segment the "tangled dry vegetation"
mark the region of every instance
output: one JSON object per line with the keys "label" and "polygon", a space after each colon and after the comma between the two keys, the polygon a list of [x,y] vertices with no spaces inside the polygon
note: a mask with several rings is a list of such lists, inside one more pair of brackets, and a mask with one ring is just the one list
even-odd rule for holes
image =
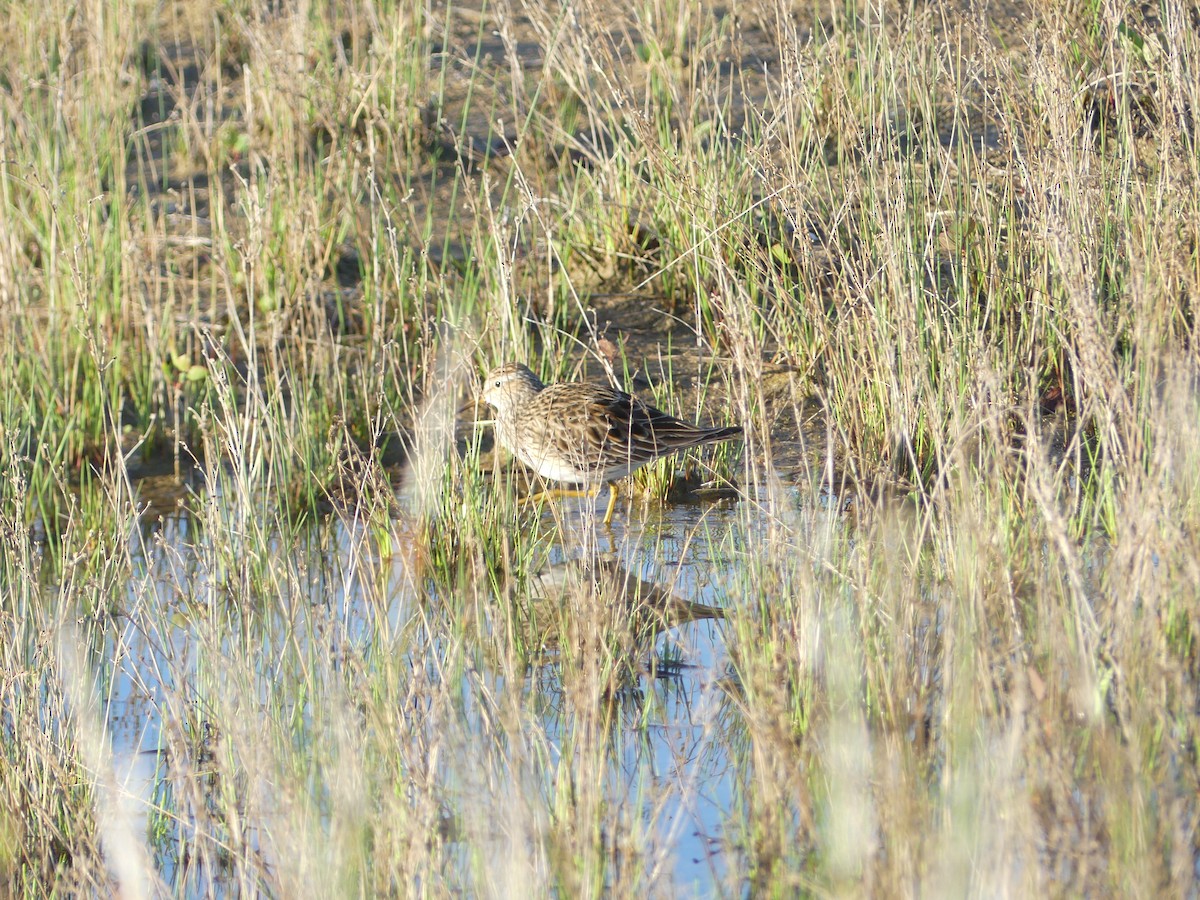
{"label": "tangled dry vegetation", "polygon": [[[1200,374],[1195,315],[1200,288],[1200,13],[1192,3],[740,3],[425,4],[402,0],[49,1],[0,7],[0,624],[0,892],[12,893],[623,895],[1189,895],[1199,877]],[[526,361],[546,378],[610,375],[685,418],[744,422],[746,446],[641,472],[620,539],[559,506],[542,515],[515,502],[515,481],[472,418],[474,374],[508,358]],[[740,486],[740,500],[693,510],[681,534],[636,528],[662,499],[696,498],[713,474]],[[662,633],[716,635],[705,672]]]}

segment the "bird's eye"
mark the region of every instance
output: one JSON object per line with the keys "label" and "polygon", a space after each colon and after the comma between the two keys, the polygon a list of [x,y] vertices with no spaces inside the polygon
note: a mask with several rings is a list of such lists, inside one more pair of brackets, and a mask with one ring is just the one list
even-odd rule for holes
{"label": "bird's eye", "polygon": [[494,387],[499,388],[501,385],[501,380],[497,379],[494,383]]}

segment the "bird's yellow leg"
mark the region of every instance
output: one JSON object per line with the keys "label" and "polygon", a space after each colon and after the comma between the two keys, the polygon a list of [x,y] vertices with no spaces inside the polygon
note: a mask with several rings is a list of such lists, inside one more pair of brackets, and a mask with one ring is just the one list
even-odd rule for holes
{"label": "bird's yellow leg", "polygon": [[609,483],[610,496],[605,516],[602,523],[607,526],[611,524],[618,497],[617,485],[615,481]]}
{"label": "bird's yellow leg", "polygon": [[579,489],[547,488],[531,495],[527,495],[524,500],[531,503],[542,502],[546,500],[554,498],[575,497],[595,497],[599,488],[587,489]]}

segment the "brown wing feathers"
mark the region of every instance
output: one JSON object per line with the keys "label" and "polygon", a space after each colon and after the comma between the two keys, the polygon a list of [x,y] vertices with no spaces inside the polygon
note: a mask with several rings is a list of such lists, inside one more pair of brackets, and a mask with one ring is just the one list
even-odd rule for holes
{"label": "brown wing feathers", "polygon": [[734,437],[742,433],[741,427],[705,428],[687,423],[615,389],[604,389],[593,401],[601,410],[608,427],[606,448],[618,458],[648,459],[698,444]]}

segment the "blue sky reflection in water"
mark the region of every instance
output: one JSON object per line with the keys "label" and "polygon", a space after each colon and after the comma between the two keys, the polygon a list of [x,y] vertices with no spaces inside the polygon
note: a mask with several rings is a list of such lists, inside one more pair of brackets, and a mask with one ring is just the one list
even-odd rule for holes
{"label": "blue sky reflection in water", "polygon": [[[190,517],[171,514],[131,535],[134,568],[127,615],[115,618],[104,646],[96,651],[117,782],[132,796],[131,829],[150,831],[149,850],[156,876],[169,885],[183,877],[185,892],[236,887],[222,884],[220,871],[200,873],[177,858],[178,845],[189,840],[196,822],[170,786],[171,748],[183,742],[216,750],[221,736],[208,731],[206,690],[247,691],[247,714],[280,715],[278,684],[309,677],[303,659],[315,651],[346,655],[346,665],[394,665],[442,679],[440,635],[422,619],[438,596],[404,570],[403,558],[363,562],[371,539],[364,525],[335,518],[315,526],[297,544],[305,550],[284,564],[289,572],[249,626],[244,615],[224,601],[223,579],[254,577],[253,566],[216,556]],[[727,865],[722,828],[733,789],[733,768],[722,723],[728,723],[727,664],[720,619],[682,623],[661,632],[628,663],[633,676],[610,699],[614,711],[606,741],[605,801],[626,822],[637,821],[638,847],[607,847],[610,860],[631,852],[647,852],[650,880],[689,895],[719,893]],[[643,581],[668,589],[683,600],[720,607],[732,602],[723,592],[730,564],[709,554],[742,543],[738,511],[709,506],[677,506],[620,516],[612,532],[597,533],[598,547]],[[446,806],[448,858],[461,860],[463,884],[474,883],[469,867],[489,858],[502,865],[511,847],[511,828],[464,826],[457,849],[457,825],[471,821],[480,778],[469,755],[438,759]],[[561,689],[558,655],[550,652],[528,671],[523,688],[537,725],[551,758],[539,769],[525,764],[513,783],[553,798],[555,775],[577,712]],[[504,677],[481,662],[459,686],[461,741],[484,740],[492,698],[503,689]],[[233,652],[251,646],[259,661],[253,683],[223,683],[223,673],[213,673],[221,652]],[[296,741],[319,739],[330,717],[316,716],[302,702],[284,713],[297,723]],[[252,832],[244,837],[267,873],[287,861],[271,859],[269,845]],[[543,516],[558,515],[565,534],[581,526],[578,508],[568,504]],[[370,659],[405,633],[404,660]],[[548,549],[548,566],[579,554],[557,543]],[[379,585],[364,591],[361,578],[382,578],[387,602],[381,609]],[[205,803],[204,791],[222,789],[201,779],[191,802]],[[137,605],[155,602],[161,607],[152,611]],[[531,771],[544,782],[529,784]]]}

